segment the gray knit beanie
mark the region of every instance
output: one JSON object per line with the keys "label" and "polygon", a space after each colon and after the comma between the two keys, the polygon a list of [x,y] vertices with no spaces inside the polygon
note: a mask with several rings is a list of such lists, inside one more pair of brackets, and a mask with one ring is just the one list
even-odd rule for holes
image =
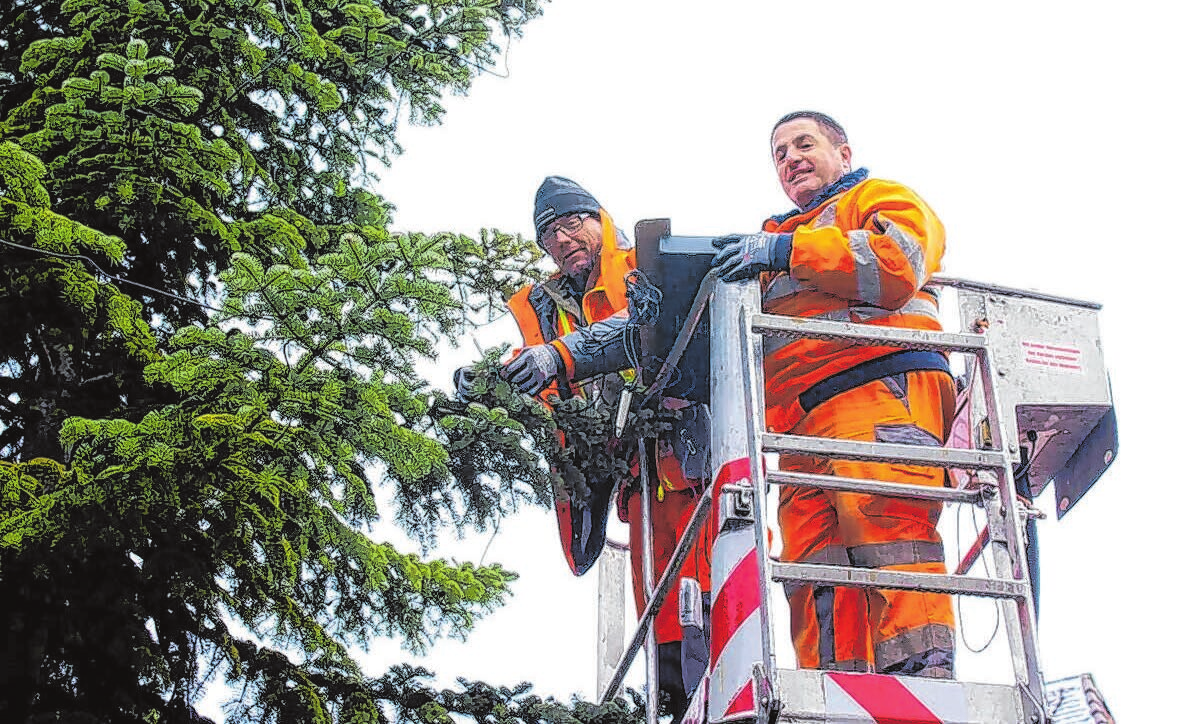
{"label": "gray knit beanie", "polygon": [[563,215],[582,212],[598,214],[601,208],[600,204],[593,196],[572,180],[559,176],[548,176],[536,192],[533,217],[538,243],[549,224]]}

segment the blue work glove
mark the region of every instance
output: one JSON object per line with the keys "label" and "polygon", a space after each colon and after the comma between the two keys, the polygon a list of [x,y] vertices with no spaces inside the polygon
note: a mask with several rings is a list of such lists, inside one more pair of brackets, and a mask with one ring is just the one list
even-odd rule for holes
{"label": "blue work glove", "polygon": [[515,359],[501,368],[500,373],[501,378],[513,385],[521,392],[527,394],[535,394],[546,388],[563,368],[563,361],[558,351],[551,344],[542,344],[524,348]]}
{"label": "blue work glove", "polygon": [[712,266],[718,269],[718,276],[724,281],[729,282],[750,279],[765,271],[778,270],[787,270],[789,266],[792,238],[791,234],[780,234],[763,232],[740,235],[730,235],[714,239],[713,245],[720,250],[713,259]]}
{"label": "blue work glove", "polygon": [[458,368],[454,373],[453,377],[456,391],[458,398],[462,400],[471,401],[475,397],[471,390],[471,386],[475,378],[475,374],[472,368],[468,366]]}

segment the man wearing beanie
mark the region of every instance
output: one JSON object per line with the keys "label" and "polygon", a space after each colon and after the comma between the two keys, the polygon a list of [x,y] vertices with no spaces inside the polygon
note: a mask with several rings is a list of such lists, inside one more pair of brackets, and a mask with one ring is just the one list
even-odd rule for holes
{"label": "man wearing beanie", "polygon": [[[628,321],[625,275],[636,267],[635,249],[594,197],[575,182],[557,175],[546,178],[535,195],[533,217],[538,243],[560,270],[545,282],[524,287],[507,301],[523,335],[524,345],[501,371],[501,376],[524,393],[547,398],[551,393],[563,398],[578,395],[615,403],[626,381],[620,372],[632,366],[625,353],[624,338]],[[685,446],[655,444],[648,471],[654,489],[650,524],[656,580],[660,577],[698,500],[706,473],[704,456],[693,456],[682,463],[672,451]],[[660,686],[678,720],[706,662],[697,659],[707,654],[704,645],[683,646],[684,633],[678,618],[678,582],[668,595],[655,621]],[[556,491],[555,502],[562,550],[570,568],[578,576],[590,569],[605,545],[608,510],[613,491],[596,485],[585,500],[573,499],[569,491]],[[634,594],[639,616],[644,612],[647,597],[642,578],[641,491],[621,491],[619,516],[630,523],[630,544]],[[702,533],[679,576],[697,580],[705,597],[709,589],[710,533]],[[461,373],[457,377],[460,397],[467,394],[467,381]],[[707,442],[706,430],[695,435]]]}

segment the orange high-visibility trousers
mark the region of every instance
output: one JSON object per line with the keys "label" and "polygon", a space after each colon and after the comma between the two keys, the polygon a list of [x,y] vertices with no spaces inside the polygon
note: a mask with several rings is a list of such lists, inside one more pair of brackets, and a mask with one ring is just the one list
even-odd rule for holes
{"label": "orange high-visibility trousers", "polygon": [[[698,488],[673,489],[666,481],[685,480],[674,457],[660,455],[657,459],[659,484],[650,505],[650,524],[652,544],[654,581],[660,581],[703,492]],[[682,641],[683,633],[679,620],[678,582],[683,576],[696,579],[705,595],[711,591],[711,553],[715,515],[710,507],[709,520],[702,523],[694,544],[655,618],[654,629],[657,644]],[[643,574],[642,543],[643,537],[641,492],[634,492],[627,502],[633,588],[637,614],[641,616],[647,605]]]}
{"label": "orange high-visibility trousers", "polygon": [[[794,649],[800,667],[902,674],[946,678],[953,676],[954,622],[950,595],[907,591],[795,585],[788,588]],[[936,529],[941,503],[790,486],[781,490],[779,513],[784,561],[847,565],[886,570],[946,573],[942,541]],[[943,372],[915,371],[875,380],[835,396],[805,414],[791,434],[870,441],[938,446],[945,438],[954,404],[953,380]],[[791,454],[780,455],[780,469],[929,486],[943,486],[944,470],[931,467],[823,459]]]}

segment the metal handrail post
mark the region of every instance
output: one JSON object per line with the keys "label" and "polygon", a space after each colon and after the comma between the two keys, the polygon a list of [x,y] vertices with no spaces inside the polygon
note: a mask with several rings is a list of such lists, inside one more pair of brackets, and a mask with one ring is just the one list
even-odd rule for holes
{"label": "metal handrail post", "polygon": [[[711,452],[716,496],[727,486],[749,483],[754,532],[748,541],[741,533],[723,530],[713,542],[711,627],[731,632],[728,637],[713,636],[710,642],[708,720],[713,723],[758,717],[772,705],[773,696],[768,692],[774,678],[769,617],[767,610],[769,580],[765,530],[765,488],[761,450],[761,412],[754,409],[759,403],[757,376],[752,369],[759,356],[750,333],[749,318],[757,317],[761,294],[757,282],[720,283],[715,286],[710,312],[712,334],[710,338],[710,397],[713,423]],[[753,563],[754,583],[733,573]],[[742,693],[749,686],[755,695],[748,700]]]}
{"label": "metal handrail post", "polygon": [[[642,545],[642,562],[643,594],[648,602],[654,591],[655,583],[654,578],[651,512],[651,499],[654,494],[651,490],[646,446],[644,437],[638,439],[638,449],[641,485]],[[645,641],[646,681],[646,724],[656,724],[658,714],[658,676],[656,638],[652,623],[646,628]],[[647,606],[646,613],[651,610]],[[653,614],[649,619],[653,622]]]}
{"label": "metal handrail post", "polygon": [[[1025,580],[1025,596],[1002,603],[1015,671],[1018,675],[1018,683],[1023,683],[1038,707],[1044,707],[1044,683],[1037,640],[1037,627],[1023,533],[1022,508],[1018,502],[1011,463],[1000,471],[997,489],[999,501],[988,506],[992,549],[998,575],[1004,578]],[[1015,458],[1016,454],[1015,441],[1009,441],[1002,421],[997,392],[996,369],[991,355],[985,350],[978,355],[987,415],[999,450]]]}
{"label": "metal handrail post", "polygon": [[[751,315],[750,328],[755,331],[782,333],[791,337],[847,340],[855,344],[876,344],[901,348],[941,350],[973,354],[979,362],[980,378],[989,422],[997,443],[993,450],[932,450],[919,454],[922,464],[941,466],[995,469],[999,481],[984,494],[993,553],[1001,581],[989,595],[1001,594],[1014,672],[1028,702],[1035,709],[1044,711],[1044,685],[1037,642],[1036,623],[1023,534],[1023,512],[1017,498],[1013,469],[1017,450],[1015,441],[1007,439],[998,397],[997,372],[987,334],[965,334],[891,328],[877,328],[861,324],[781,318],[771,315]],[[821,441],[830,457],[878,460],[904,460],[915,455],[902,446],[879,443],[861,444],[839,440]],[[764,445],[767,450],[799,449],[820,454],[809,438],[765,434]],[[809,572],[802,566],[791,566],[797,574],[787,578],[803,578]],[[942,285],[968,288],[967,284],[945,279]],[[812,566],[812,573],[819,578],[823,567]]]}
{"label": "metal handrail post", "polygon": [[613,676],[617,662],[624,653],[625,641],[626,560],[629,549],[628,544],[607,539],[597,564],[598,573],[597,592],[597,646],[596,697],[601,697]]}
{"label": "metal handrail post", "polygon": [[637,651],[646,639],[647,632],[663,603],[669,590],[673,586],[687,556],[692,552],[701,527],[706,524],[712,502],[713,488],[710,484],[704,490],[672,556],[668,563],[663,575],[649,599],[636,628],[633,636],[614,672],[612,677],[601,699],[601,703],[609,701],[613,698],[632,663]]}
{"label": "metal handrail post", "polygon": [[[739,337],[745,372],[743,382],[747,436],[747,454],[750,460],[749,472],[751,485],[754,490],[754,509],[756,548],[758,561],[761,603],[761,632],[764,673],[768,686],[774,686],[776,665],[771,624],[770,588],[772,563],[768,548],[767,497],[768,489],[764,466],[762,439],[765,428],[765,405],[762,380],[763,354],[761,337],[750,331],[749,316],[761,313],[761,290],[757,282],[751,282],[741,296],[742,306],[739,318]],[[774,706],[774,701],[761,703]]]}

